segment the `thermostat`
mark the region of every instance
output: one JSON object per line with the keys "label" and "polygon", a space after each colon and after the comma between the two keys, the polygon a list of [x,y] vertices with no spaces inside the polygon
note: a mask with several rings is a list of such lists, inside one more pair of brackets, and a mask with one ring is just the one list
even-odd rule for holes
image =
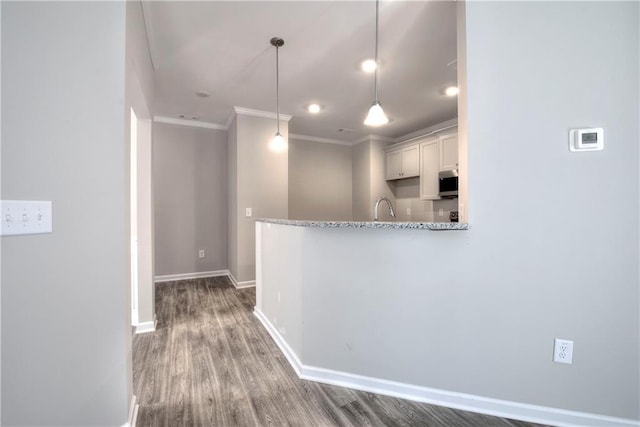
{"label": "thermostat", "polygon": [[590,128],[586,129],[574,129],[570,130],[569,139],[569,147],[571,152],[580,151],[592,151],[603,150],[604,146],[604,133],[603,128]]}

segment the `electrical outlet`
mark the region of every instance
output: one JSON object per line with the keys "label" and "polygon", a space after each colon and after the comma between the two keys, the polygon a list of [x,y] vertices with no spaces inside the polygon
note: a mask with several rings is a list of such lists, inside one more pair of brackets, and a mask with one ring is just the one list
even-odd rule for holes
{"label": "electrical outlet", "polygon": [[205,250],[201,249],[198,254],[200,259],[205,258]]}
{"label": "electrical outlet", "polygon": [[553,361],[557,363],[572,364],[573,348],[573,341],[561,339],[555,339],[554,352],[554,356]]}
{"label": "electrical outlet", "polygon": [[439,209],[438,213],[441,218],[444,214],[444,212],[443,208],[439,208]]}
{"label": "electrical outlet", "polygon": [[411,214],[411,210],[412,209],[408,208],[406,210],[407,215],[410,216]]}

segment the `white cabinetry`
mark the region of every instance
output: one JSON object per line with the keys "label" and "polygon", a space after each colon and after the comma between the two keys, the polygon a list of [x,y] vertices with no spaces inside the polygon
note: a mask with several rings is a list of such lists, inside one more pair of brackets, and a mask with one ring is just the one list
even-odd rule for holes
{"label": "white cabinetry", "polygon": [[440,199],[439,195],[439,180],[440,160],[439,149],[440,143],[439,139],[436,138],[420,143],[420,199],[425,200],[436,200]]}
{"label": "white cabinetry", "polygon": [[456,132],[452,134],[444,135],[439,137],[439,144],[440,158],[439,163],[440,170],[447,170],[458,169],[458,136]]}
{"label": "white cabinetry", "polygon": [[391,151],[386,154],[386,180],[394,180],[419,176],[420,172],[420,165],[419,144],[415,144],[407,147]]}

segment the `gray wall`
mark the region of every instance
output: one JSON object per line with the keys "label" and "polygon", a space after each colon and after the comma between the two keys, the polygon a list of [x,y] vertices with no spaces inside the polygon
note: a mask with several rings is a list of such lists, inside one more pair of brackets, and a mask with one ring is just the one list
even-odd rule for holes
{"label": "gray wall", "polygon": [[[298,274],[303,291],[301,360],[304,364],[440,389],[524,403],[640,420],[639,361],[639,127],[639,9],[638,3],[467,2],[468,144],[470,230],[463,232],[434,232],[399,230],[304,229],[306,235],[285,234],[283,226],[263,227],[263,278],[266,286],[279,286],[265,275],[279,263],[286,266],[282,239],[292,238],[291,248],[302,247],[304,271]],[[567,148],[568,129],[580,126],[605,127],[605,151],[573,154]],[[575,342],[573,365],[552,363],[553,338],[571,339]],[[279,320],[289,318],[278,311],[288,309],[271,301],[271,307],[262,307],[267,316],[278,313],[278,328],[290,328]],[[509,212],[502,216],[495,212],[508,196]],[[276,254],[269,250],[269,239],[277,239],[281,251]]]}
{"label": "gray wall", "polygon": [[[229,174],[229,198],[232,203],[229,208],[229,252],[229,270],[237,282],[245,282],[249,284],[255,280],[255,229],[254,218],[288,218],[288,152],[274,152],[269,149],[268,144],[275,134],[276,126],[275,119],[239,114],[234,120],[229,131],[229,170],[236,173]],[[288,121],[280,120],[280,133],[288,141]],[[246,208],[252,208],[252,218],[245,217]]]}
{"label": "gray wall", "polygon": [[[372,221],[374,204],[379,197],[387,197],[395,204],[395,198],[389,185],[385,180],[386,156],[384,149],[389,143],[378,139],[371,135],[368,140],[360,143],[352,147],[353,211],[353,221]],[[392,219],[388,213],[388,208],[384,204],[384,208],[379,211],[379,220],[388,221]]]}
{"label": "gray wall", "polygon": [[2,425],[117,426],[127,421],[131,334],[129,297],[128,240],[127,146],[124,139],[125,41],[125,2],[53,3],[2,2],[2,199],[53,200],[53,234],[2,237]]}
{"label": "gray wall", "polygon": [[289,139],[289,218],[305,220],[352,220],[352,150],[350,146]]}
{"label": "gray wall", "polygon": [[371,159],[369,141],[358,144],[352,147],[352,193],[353,195],[352,208],[353,221],[367,221],[371,219],[369,203],[370,199],[370,157]]}
{"label": "gray wall", "polygon": [[[639,3],[580,2],[576,3],[467,3],[467,7],[468,127],[469,200],[472,228],[468,244],[469,260],[477,269],[475,276],[476,289],[483,289],[482,301],[490,313],[493,299],[501,303],[487,320],[518,319],[516,324],[503,323],[495,332],[528,337],[525,346],[532,351],[505,361],[503,371],[515,369],[515,364],[532,367],[526,379],[532,396],[523,398],[556,402],[560,406],[639,419],[639,368],[638,177]],[[605,151],[573,154],[567,149],[568,129],[575,127],[601,126],[605,128]],[[553,336],[575,340],[574,366],[541,365],[532,357],[544,343],[549,345]],[[508,195],[511,215],[495,215],[495,208]],[[519,394],[515,384],[498,391],[498,380],[490,392]],[[574,25],[578,15],[582,25]]]}
{"label": "gray wall", "polygon": [[[227,268],[227,132],[219,130],[154,122],[153,165],[155,212],[155,276],[223,270]],[[201,249],[206,250],[206,257],[200,260],[197,253]]]}

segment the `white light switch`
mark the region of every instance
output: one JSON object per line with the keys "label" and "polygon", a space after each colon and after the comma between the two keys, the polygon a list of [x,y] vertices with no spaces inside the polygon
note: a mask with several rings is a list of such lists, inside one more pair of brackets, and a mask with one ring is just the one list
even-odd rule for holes
{"label": "white light switch", "polygon": [[0,203],[0,210],[2,213],[1,222],[2,220],[1,236],[32,234],[52,233],[52,201],[25,201],[3,200]]}
{"label": "white light switch", "polygon": [[246,211],[245,216],[247,217],[251,217],[252,215],[252,208],[246,208]]}

